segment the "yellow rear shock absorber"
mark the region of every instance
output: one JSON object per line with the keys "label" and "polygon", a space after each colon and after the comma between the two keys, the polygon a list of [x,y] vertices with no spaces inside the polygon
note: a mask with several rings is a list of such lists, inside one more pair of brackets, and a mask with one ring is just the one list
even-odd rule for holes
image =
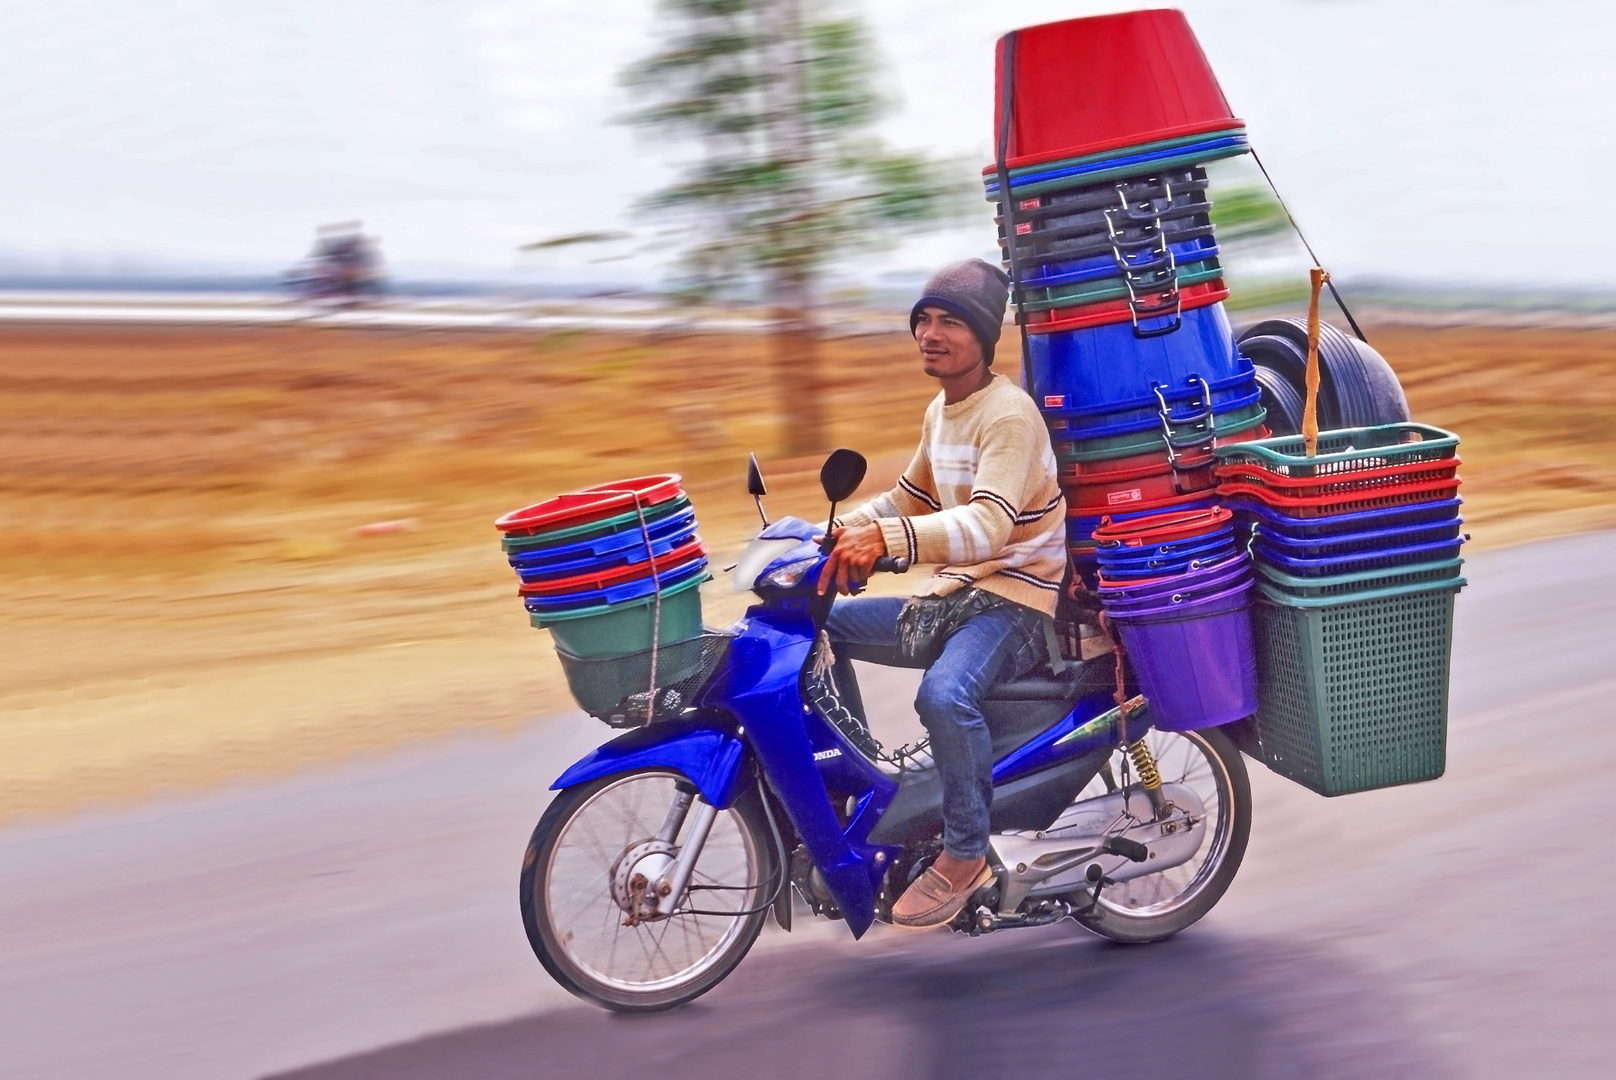
{"label": "yellow rear shock absorber", "polygon": [[1141,739],[1128,745],[1128,752],[1138,774],[1140,783],[1149,799],[1159,819],[1169,810],[1161,789],[1161,779],[1155,760],[1144,740]]}

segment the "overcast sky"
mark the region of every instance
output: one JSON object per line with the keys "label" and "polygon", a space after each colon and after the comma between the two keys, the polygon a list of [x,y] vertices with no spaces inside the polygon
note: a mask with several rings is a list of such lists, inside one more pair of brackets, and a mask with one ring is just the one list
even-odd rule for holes
{"label": "overcast sky", "polygon": [[[614,73],[653,44],[652,0],[141,0],[63,0],[0,4],[1,259],[99,271],[149,263],[271,273],[298,258],[318,223],[357,218],[381,236],[388,263],[400,275],[490,277],[572,271],[515,248],[557,234],[623,226],[627,204],[668,177],[657,151],[607,120],[622,107]],[[1603,212],[1604,186],[1616,173],[1616,0],[1397,0],[1189,0],[1185,8],[1231,103],[1326,262],[1338,273],[1462,283],[1616,287],[1616,215]],[[990,155],[993,39],[1015,26],[1134,6],[1059,0],[1037,3],[970,0],[846,0],[870,20],[885,58],[888,87],[903,103],[882,128],[891,143],[986,161]],[[867,264],[918,268],[951,255],[992,253],[986,210],[981,222]]]}

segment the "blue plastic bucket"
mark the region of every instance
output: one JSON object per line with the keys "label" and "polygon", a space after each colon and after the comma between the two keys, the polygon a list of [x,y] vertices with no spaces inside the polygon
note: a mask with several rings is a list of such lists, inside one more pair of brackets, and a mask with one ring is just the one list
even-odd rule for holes
{"label": "blue plastic bucket", "polygon": [[[1071,439],[1092,439],[1160,429],[1161,419],[1157,409],[1131,410],[1120,419],[1107,416],[1050,415],[1046,410],[1046,423],[1055,436]],[[1253,379],[1248,382],[1250,388],[1215,392],[1212,411],[1219,427],[1225,422],[1220,418],[1243,412],[1249,413],[1261,408],[1261,392]],[[1205,409],[1196,407],[1177,407],[1169,410],[1168,419],[1173,425],[1192,425],[1205,417]]]}
{"label": "blue plastic bucket", "polygon": [[1236,575],[1234,579],[1198,592],[1172,593],[1131,602],[1107,601],[1106,610],[1111,619],[1130,619],[1147,621],[1188,615],[1207,616],[1244,606],[1255,578],[1249,572],[1244,575]]}
{"label": "blue plastic bucket", "polygon": [[[1026,279],[1023,284],[1024,289],[1053,288],[1122,276],[1113,253],[1060,262],[1053,262],[1043,265],[1041,274]],[[1202,259],[1215,258],[1219,253],[1218,245],[1212,237],[1196,237],[1192,239],[1168,244],[1168,248],[1176,263],[1180,265]],[[1140,258],[1128,258],[1129,265],[1135,267],[1142,265],[1144,260]]]}
{"label": "blue plastic bucket", "polygon": [[1250,581],[1234,589],[1189,606],[1114,618],[1141,689],[1149,701],[1154,726],[1166,731],[1182,731],[1227,724],[1254,714],[1257,708],[1256,663],[1249,603]]}
{"label": "blue plastic bucket", "polygon": [[1195,538],[1200,542],[1135,548],[1116,546],[1099,547],[1097,551],[1099,562],[1107,568],[1132,570],[1164,565],[1169,562],[1212,561],[1231,555],[1235,550],[1232,531],[1207,538]]}
{"label": "blue plastic bucket", "polygon": [[[1110,173],[1120,170],[1135,170],[1143,175],[1182,161],[1198,163],[1246,152],[1249,145],[1244,134],[1213,138],[1184,146],[1143,153],[1123,154],[1116,157],[1064,168],[1056,168],[1012,177],[1010,183],[1012,196],[1031,187],[1057,181],[1069,181],[1073,187],[1101,180],[1094,174]],[[984,180],[987,195],[992,199],[998,194],[998,181],[995,175]]]}
{"label": "blue plastic bucket", "polygon": [[528,612],[543,615],[549,615],[598,606],[620,604],[655,595],[659,588],[666,590],[707,572],[707,558],[702,556],[676,567],[662,571],[654,579],[649,575],[618,585],[596,590],[584,590],[555,597],[522,597]]}
{"label": "blue plastic bucket", "polygon": [[[627,534],[632,542],[607,555],[587,555],[565,559],[525,559],[516,555],[509,560],[523,584],[567,577],[595,570],[603,570],[632,565],[649,561],[646,540],[637,533]],[[661,538],[653,536],[650,542],[651,551],[659,558],[670,554],[696,536],[696,523],[692,520],[679,529],[665,532]]]}
{"label": "blue plastic bucket", "polygon": [[1249,560],[1243,553],[1192,571],[1170,576],[1166,581],[1147,581],[1136,584],[1107,585],[1099,589],[1099,596],[1108,606],[1112,603],[1128,604],[1155,600],[1176,594],[1200,595],[1229,588],[1251,569]]}
{"label": "blue plastic bucket", "polygon": [[1123,566],[1107,565],[1103,559],[1096,560],[1098,570],[1109,581],[1122,583],[1154,581],[1164,577],[1172,577],[1199,572],[1221,564],[1237,554],[1232,542],[1226,550],[1214,553],[1205,558],[1177,560],[1170,563],[1164,562],[1148,566]]}
{"label": "blue plastic bucket", "polygon": [[1213,384],[1252,371],[1252,364],[1238,353],[1222,302],[1181,312],[1181,327],[1173,333],[1140,339],[1128,322],[1028,336],[1031,371],[1041,407],[1064,408],[1069,402],[1051,403],[1051,397],[1066,397],[1074,409],[1149,398],[1152,384],[1174,387],[1184,386],[1193,375]]}

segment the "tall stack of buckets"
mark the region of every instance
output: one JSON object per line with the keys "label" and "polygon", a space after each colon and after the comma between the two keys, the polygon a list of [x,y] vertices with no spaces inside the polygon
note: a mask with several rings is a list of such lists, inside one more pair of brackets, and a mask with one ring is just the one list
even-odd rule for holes
{"label": "tall stack of buckets", "polygon": [[[1249,148],[1182,13],[1156,10],[1072,20],[1019,30],[999,41],[996,162],[983,172],[988,198],[997,207],[1002,260],[1012,276],[1025,349],[1024,380],[1049,425],[1068,507],[1068,545],[1075,571],[1099,594],[1161,729],[1180,730],[1229,724],[1245,748],[1279,773],[1326,795],[1427,779],[1443,771],[1452,596],[1460,588],[1456,437],[1407,421],[1401,390],[1384,362],[1366,374],[1331,354],[1321,412],[1343,428],[1321,435],[1317,456],[1306,455],[1300,438],[1270,437],[1254,365],[1240,353],[1228,323],[1204,164]],[[1354,406],[1395,415],[1353,429],[1341,397]]]}
{"label": "tall stack of buckets", "polygon": [[1323,432],[1311,457],[1300,436],[1218,449],[1219,493],[1248,527],[1257,583],[1256,648],[1265,673],[1255,722],[1258,754],[1275,770],[1325,795],[1436,778],[1445,768],[1447,695],[1454,595],[1463,587],[1457,436],[1414,422]]}
{"label": "tall stack of buckets", "polygon": [[1221,300],[1225,299],[1203,163],[1246,151],[1245,127],[1233,116],[1182,14],[1174,11],[1149,11],[1066,21],[1017,31],[998,45],[999,136],[1010,201],[1001,198],[999,163],[983,171],[988,197],[997,207],[1003,261],[1019,281],[1018,317],[1027,336],[1025,379],[1051,431],[1068,509],[1068,544],[1075,565],[1092,586],[1097,563],[1092,533],[1102,519],[1210,506],[1215,485],[1212,450],[1216,444],[1268,436],[1252,363],[1238,352]]}
{"label": "tall stack of buckets", "polygon": [[998,161],[983,172],[988,199],[997,206],[1002,261],[1017,283],[1017,316],[1026,339],[1024,379],[1051,432],[1068,513],[1066,542],[1076,571],[1099,596],[1122,634],[1158,726],[1179,730],[1223,724],[1250,714],[1255,704],[1249,609],[1250,569],[1228,513],[1216,508],[1215,447],[1269,436],[1252,363],[1238,351],[1223,305],[1225,297],[1204,164],[1248,149],[1243,124],[1233,116],[1185,18],[1177,11],[1147,11],[1066,21],[1021,30],[1001,39],[998,51]]}
{"label": "tall stack of buckets", "polygon": [[[495,522],[532,626],[550,630],[575,698],[585,709],[605,719],[629,720],[635,693],[646,694],[654,678],[660,687],[675,686],[699,660],[703,623],[699,585],[710,578],[706,549],[698,533],[694,510],[677,474],[635,478],[571,492],[505,515]],[[654,671],[653,642],[657,643],[661,672]]]}

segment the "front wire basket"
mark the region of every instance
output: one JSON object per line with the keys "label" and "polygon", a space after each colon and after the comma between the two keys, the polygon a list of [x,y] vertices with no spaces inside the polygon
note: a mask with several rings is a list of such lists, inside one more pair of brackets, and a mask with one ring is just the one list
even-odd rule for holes
{"label": "front wire basket", "polygon": [[[572,695],[583,710],[614,728],[631,728],[679,716],[693,704],[727,655],[732,636],[708,631],[700,636],[619,657],[585,658],[572,655],[558,645],[556,649]],[[653,704],[650,691],[653,663],[656,671],[655,700]]]}

